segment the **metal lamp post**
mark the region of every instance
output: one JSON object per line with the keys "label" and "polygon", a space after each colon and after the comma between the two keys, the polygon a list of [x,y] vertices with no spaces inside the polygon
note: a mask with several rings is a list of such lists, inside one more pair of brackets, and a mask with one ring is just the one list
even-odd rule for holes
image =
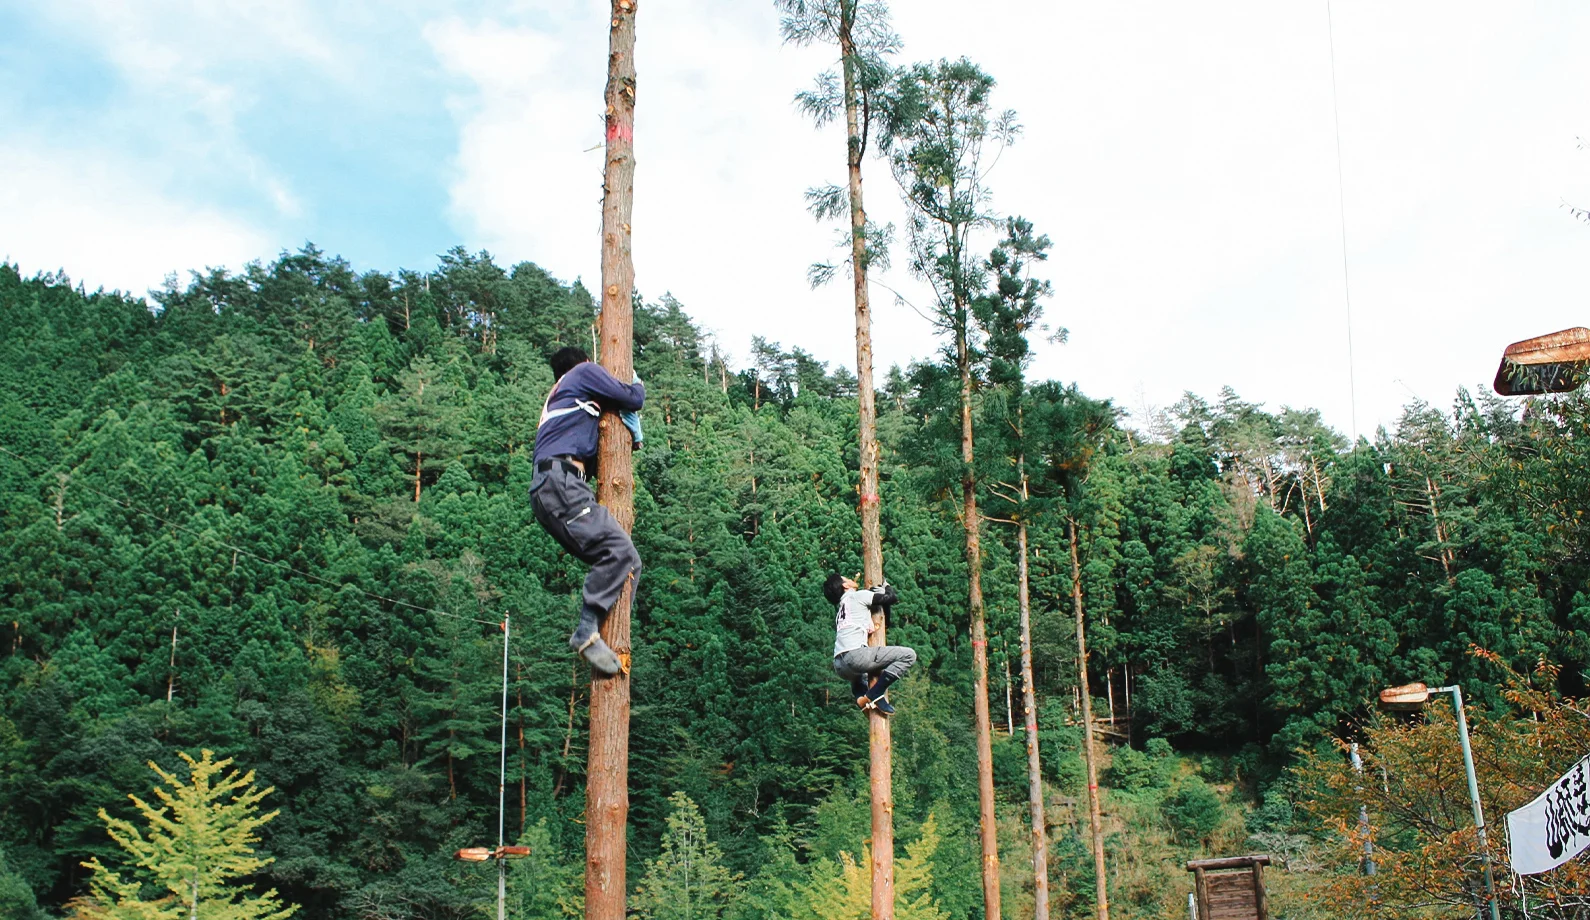
{"label": "metal lamp post", "polygon": [[508,708],[508,681],[510,621],[506,615],[500,625],[503,634],[502,713],[500,744],[498,843],[496,847],[472,847],[458,850],[455,855],[457,859],[470,862],[482,862],[494,859],[497,865],[497,920],[506,920],[506,860],[510,858],[521,858],[530,855],[529,846],[505,845],[506,735]]}
{"label": "metal lamp post", "polygon": [[1461,689],[1458,685],[1430,688],[1421,682],[1381,690],[1379,697],[1382,707],[1393,710],[1414,711],[1421,710],[1433,693],[1452,693],[1454,701],[1464,764],[1482,862],[1491,920],[1500,920],[1499,910],[1485,824],[1477,782]]}
{"label": "metal lamp post", "polygon": [[490,860],[496,860],[498,873],[498,920],[506,920],[506,860],[510,858],[521,858],[530,855],[530,846],[499,846],[494,848],[490,847],[475,847],[460,849],[455,854],[455,858],[468,862],[484,862]]}

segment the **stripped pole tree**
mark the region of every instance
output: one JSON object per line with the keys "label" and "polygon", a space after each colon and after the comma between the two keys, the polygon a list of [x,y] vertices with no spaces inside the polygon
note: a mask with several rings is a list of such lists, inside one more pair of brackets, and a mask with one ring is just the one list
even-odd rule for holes
{"label": "stripped pole tree", "polygon": [[[1028,437],[1025,408],[1028,395],[1023,374],[1032,357],[1028,335],[1034,331],[1050,331],[1042,322],[1042,300],[1052,295],[1052,285],[1029,274],[1033,263],[1045,260],[1052,241],[1034,231],[1032,223],[1016,216],[1005,221],[1006,235],[990,255],[986,268],[996,279],[991,291],[975,301],[973,313],[986,338],[989,382],[1006,396],[1005,417],[1016,476],[1014,484],[990,485],[990,490],[1013,506],[1012,522],[1016,527],[1022,699],[1028,768],[1034,899],[1033,920],[1049,920],[1048,855],[1031,636],[1028,523],[1032,497],[1027,464]],[[1049,342],[1064,342],[1068,332],[1063,327],[1049,333]]]}
{"label": "stripped pole tree", "polygon": [[1072,579],[1072,597],[1076,631],[1078,682],[1083,728],[1084,757],[1087,780],[1090,834],[1095,865],[1096,920],[1108,920],[1109,915],[1106,870],[1093,722],[1092,714],[1083,598],[1075,519],[1068,515],[1066,524]]}
{"label": "stripped pole tree", "polygon": [[1109,432],[1115,428],[1115,409],[1106,401],[1094,401],[1082,395],[1074,386],[1062,388],[1055,384],[1043,384],[1033,406],[1043,412],[1048,470],[1063,490],[1065,530],[1069,553],[1072,604],[1077,647],[1076,674],[1083,730],[1082,740],[1087,782],[1089,825],[1095,869],[1095,904],[1097,920],[1109,920],[1107,876],[1098,777],[1097,749],[1092,709],[1084,600],[1077,517],[1100,511],[1087,487],[1093,458],[1102,450]]}
{"label": "stripped pole tree", "polygon": [[[630,703],[630,616],[634,587],[633,580],[611,609],[601,628],[604,638],[623,662],[622,673],[593,681],[590,693],[590,726],[586,818],[587,823],[585,904],[587,920],[623,920],[626,912],[627,781]],[[636,0],[611,0],[609,69],[605,92],[606,156],[602,218],[600,357],[601,365],[621,381],[633,376],[631,224],[634,170],[633,133],[636,80],[634,57]],[[632,530],[634,485],[630,434],[614,414],[605,412],[601,420],[598,454],[598,498],[625,531]]]}
{"label": "stripped pole tree", "polygon": [[[784,39],[794,44],[837,44],[840,54],[839,76],[830,70],[820,75],[813,90],[798,94],[797,103],[821,127],[842,111],[846,128],[847,186],[832,185],[807,192],[812,211],[820,220],[849,215],[848,241],[855,308],[859,426],[859,500],[864,584],[871,586],[884,581],[881,541],[879,460],[867,272],[871,262],[883,254],[883,247],[872,248],[876,236],[865,217],[861,171],[875,110],[874,99],[889,75],[885,57],[898,47],[898,40],[888,28],[885,5],[854,0],[779,0]],[[892,920],[894,913],[891,740],[888,720],[874,709],[869,716],[871,825],[871,920]],[[833,277],[836,267],[825,263],[814,266],[810,274],[814,287]],[[883,615],[875,613],[869,646],[885,645]]]}
{"label": "stripped pole tree", "polygon": [[983,889],[986,920],[1000,920],[1001,900],[988,690],[987,630],[982,583],[981,517],[978,509],[973,420],[974,389],[981,357],[972,316],[973,300],[982,292],[987,272],[970,247],[972,232],[994,224],[985,180],[998,154],[1020,132],[1013,112],[992,113],[989,98],[996,81],[965,58],[913,66],[898,75],[892,95],[890,130],[886,138],[893,172],[906,204],[912,272],[931,286],[935,296],[935,326],[952,340],[954,363],[960,385],[961,447],[961,510],[967,567],[969,627],[974,667],[974,718],[977,754]]}

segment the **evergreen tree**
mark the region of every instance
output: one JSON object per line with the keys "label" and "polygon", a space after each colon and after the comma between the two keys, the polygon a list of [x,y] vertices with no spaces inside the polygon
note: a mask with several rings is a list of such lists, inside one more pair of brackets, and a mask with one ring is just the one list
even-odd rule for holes
{"label": "evergreen tree", "polygon": [[0,851],[0,915],[13,920],[44,920],[44,913],[38,908],[35,895],[31,887],[24,878],[12,870],[5,858],[4,853]]}
{"label": "evergreen tree", "polygon": [[1001,916],[988,694],[986,613],[982,581],[983,560],[973,427],[974,379],[981,363],[971,306],[985,284],[985,272],[970,250],[970,234],[991,222],[984,157],[989,142],[1002,149],[1019,132],[1012,111],[991,118],[990,98],[995,81],[968,60],[915,65],[897,75],[887,143],[892,168],[907,205],[911,270],[934,290],[936,326],[948,336],[960,391],[961,521],[965,537],[969,613],[974,675],[973,703],[977,750],[986,915],[991,920]]}
{"label": "evergreen tree", "polygon": [[659,854],[650,864],[636,891],[635,906],[641,916],[655,920],[708,920],[723,917],[735,902],[743,885],[741,876],[725,867],[719,847],[709,839],[705,822],[696,804],[681,791],[669,797],[673,809],[668,818]]}
{"label": "evergreen tree", "polygon": [[[150,762],[149,766],[169,788],[155,787],[155,795],[164,807],[154,807],[136,796],[129,796],[147,826],[143,829],[99,811],[111,838],[129,857],[131,878],[92,859],[82,865],[94,873],[89,885],[95,900],[108,917],[130,920],[176,920],[191,917],[201,920],[283,920],[297,911],[296,905],[283,906],[274,888],[259,895],[241,881],[257,874],[274,860],[255,855],[259,829],[279,813],[258,814],[258,803],[273,790],[253,787],[254,772],[239,776],[230,759],[215,760],[208,749],[196,760],[182,753],[190,775],[185,781]],[[152,901],[143,895],[146,885],[158,893]]]}

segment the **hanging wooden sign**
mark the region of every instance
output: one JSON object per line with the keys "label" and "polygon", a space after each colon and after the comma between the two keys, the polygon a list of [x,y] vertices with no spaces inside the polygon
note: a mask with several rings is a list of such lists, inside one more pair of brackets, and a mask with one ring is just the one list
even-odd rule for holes
{"label": "hanging wooden sign", "polygon": [[1269,920],[1261,869],[1271,861],[1267,854],[1191,861],[1186,867],[1194,876],[1197,920]]}

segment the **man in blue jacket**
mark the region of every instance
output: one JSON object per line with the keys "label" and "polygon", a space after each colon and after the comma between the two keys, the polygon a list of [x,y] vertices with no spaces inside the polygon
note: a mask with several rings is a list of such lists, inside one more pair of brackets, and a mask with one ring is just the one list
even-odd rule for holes
{"label": "man in blue jacket", "polygon": [[585,477],[595,472],[600,418],[604,410],[623,414],[638,447],[640,436],[637,412],[643,407],[645,392],[641,382],[623,383],[577,348],[565,346],[549,358],[556,381],[547,398],[538,426],[533,457],[535,469],[530,492],[535,519],[560,546],[591,567],[585,581],[579,623],[568,644],[589,661],[594,671],[608,677],[622,670],[618,657],[600,636],[600,625],[628,582],[640,575],[641,561],[629,536],[599,503]]}

